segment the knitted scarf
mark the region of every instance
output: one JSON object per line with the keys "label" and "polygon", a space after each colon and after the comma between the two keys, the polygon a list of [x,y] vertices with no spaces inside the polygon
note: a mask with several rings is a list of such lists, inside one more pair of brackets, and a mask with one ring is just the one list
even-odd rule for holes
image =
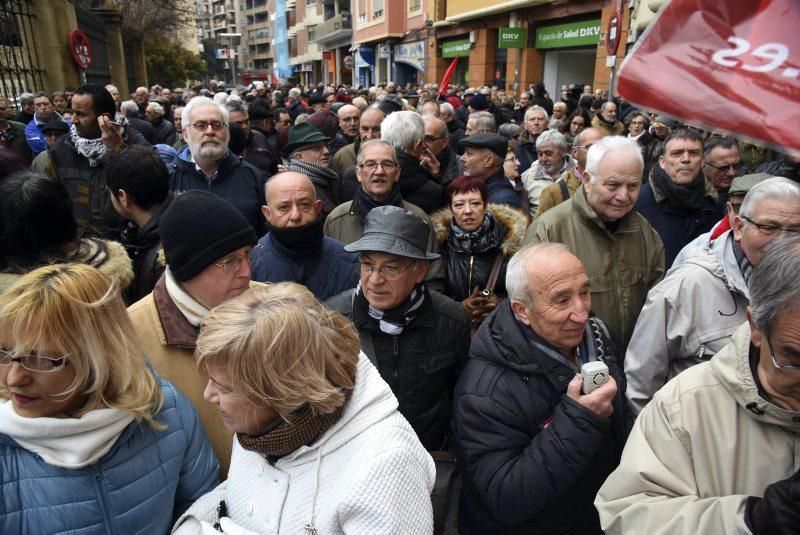
{"label": "knitted scarf", "polygon": [[106,153],[107,149],[103,142],[102,138],[92,139],[83,138],[79,136],[74,125],[70,130],[69,134],[72,142],[78,152],[88,160],[91,167],[96,167]]}
{"label": "knitted scarf", "polygon": [[264,455],[271,464],[303,446],[311,445],[337,422],[341,417],[352,395],[352,390],[345,390],[345,402],[331,413],[314,415],[307,404],[300,408],[293,416],[291,423],[280,419],[276,425],[260,436],[253,436],[242,433],[237,433],[237,439],[242,448]]}
{"label": "knitted scarf", "polygon": [[739,242],[732,238],[732,247],[734,255],[743,277],[746,284],[749,284],[749,279],[753,271],[753,267],[746,255]]}
{"label": "knitted scarf", "polygon": [[359,186],[356,193],[360,215],[363,221],[372,209],[381,206],[392,206],[403,207],[403,203],[402,198],[398,184],[396,182],[391,191],[388,199],[382,202],[375,200],[364,191],[363,187]]}
{"label": "knitted scarf", "polygon": [[483,253],[497,247],[500,243],[501,238],[500,225],[498,225],[496,219],[491,213],[487,211],[480,227],[474,231],[468,232],[459,227],[455,222],[455,217],[451,223],[451,229],[448,239],[448,244],[455,250],[470,254]]}
{"label": "knitted scarf", "polygon": [[288,170],[298,172],[307,176],[311,180],[318,192],[317,197],[323,204],[323,210],[327,215],[334,209],[336,205],[331,198],[338,187],[339,177],[337,173],[331,169],[317,164],[305,161],[292,159],[289,163]]}
{"label": "knitted scarf", "polygon": [[706,194],[705,177],[702,171],[695,176],[689,184],[675,184],[661,167],[660,165],[654,165],[652,171],[652,178],[656,185],[664,194],[668,202],[672,208],[688,213],[693,213],[703,208],[704,200]]}
{"label": "knitted scarf", "polygon": [[428,290],[424,284],[420,284],[414,287],[406,300],[396,307],[386,310],[380,310],[372,306],[363,294],[360,283],[356,286],[355,295],[353,304],[354,308],[367,309],[367,313],[370,317],[378,322],[380,330],[385,333],[394,336],[400,335],[408,324],[415,318],[417,313],[423,304]]}
{"label": "knitted scarf", "polygon": [[325,218],[320,216],[314,222],[298,227],[274,227],[267,221],[268,232],[272,237],[282,248],[284,253],[289,257],[295,259],[299,259],[318,256],[322,250],[324,235],[323,230]]}

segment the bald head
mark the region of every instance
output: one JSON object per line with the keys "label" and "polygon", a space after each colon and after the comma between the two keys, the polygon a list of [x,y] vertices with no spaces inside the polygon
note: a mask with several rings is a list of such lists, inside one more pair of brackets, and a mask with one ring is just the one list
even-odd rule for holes
{"label": "bald head", "polygon": [[265,189],[267,204],[262,207],[262,212],[271,227],[279,228],[298,227],[307,225],[316,221],[322,208],[322,202],[317,199],[316,193],[313,183],[306,175],[296,172],[285,172],[274,175],[267,183]]}
{"label": "bald head", "polygon": [[368,108],[360,115],[359,132],[360,138],[362,143],[372,139],[381,139],[381,124],[385,116],[385,115],[380,109],[374,108]]}
{"label": "bald head", "polygon": [[337,116],[339,120],[339,126],[343,133],[353,139],[358,134],[359,124],[359,120],[361,113],[360,109],[353,105],[348,104],[338,109]]}

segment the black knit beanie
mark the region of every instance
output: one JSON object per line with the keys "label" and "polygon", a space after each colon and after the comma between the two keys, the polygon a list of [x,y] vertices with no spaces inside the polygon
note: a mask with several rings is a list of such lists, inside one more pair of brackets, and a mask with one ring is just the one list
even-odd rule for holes
{"label": "black knit beanie", "polygon": [[243,215],[230,203],[211,193],[200,190],[190,190],[178,196],[165,211],[159,223],[159,231],[168,266],[175,279],[181,282],[191,279],[215,261],[245,246],[254,246],[257,242],[257,236]]}

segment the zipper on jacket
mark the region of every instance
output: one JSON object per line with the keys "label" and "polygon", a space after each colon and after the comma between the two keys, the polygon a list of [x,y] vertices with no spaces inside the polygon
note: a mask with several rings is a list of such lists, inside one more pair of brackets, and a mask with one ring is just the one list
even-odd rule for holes
{"label": "zipper on jacket", "polygon": [[100,506],[106,533],[111,534],[118,534],[110,509],[110,499],[103,481],[103,477],[102,470],[99,464],[94,466],[94,476],[93,481]]}
{"label": "zipper on jacket", "polygon": [[393,336],[393,348],[392,371],[392,376],[393,390],[397,391],[396,389],[398,386],[397,382],[398,380],[398,372],[399,364],[398,360],[399,350],[399,340],[398,336]]}
{"label": "zipper on jacket", "polygon": [[473,272],[474,256],[470,254],[470,258],[469,267],[467,281],[466,296],[469,297],[472,292],[472,278]]}

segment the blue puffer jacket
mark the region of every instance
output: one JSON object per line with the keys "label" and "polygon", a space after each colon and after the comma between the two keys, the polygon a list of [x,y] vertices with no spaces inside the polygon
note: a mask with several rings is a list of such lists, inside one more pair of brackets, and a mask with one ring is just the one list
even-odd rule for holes
{"label": "blue puffer jacket", "polygon": [[272,283],[290,281],[305,285],[321,302],[344,291],[356,287],[358,280],[356,269],[358,254],[345,251],[342,243],[325,235],[323,239],[321,254],[308,257],[298,257],[292,254],[268,233],[258,241],[262,247],[255,250],[251,259],[251,280]]}
{"label": "blue puffer jacket", "polygon": [[[41,129],[44,126],[45,122],[40,121],[35,114],[34,117],[25,127],[25,137],[34,157],[48,148],[45,136]],[[68,129],[72,126],[70,122],[63,119],[61,115],[54,111],[50,120],[61,120],[66,124]]]}
{"label": "blue puffer jacket", "polygon": [[0,433],[0,534],[47,534],[68,533],[72,535],[107,534],[167,534],[173,523],[193,502],[217,485],[218,465],[193,406],[168,381],[161,381],[164,403],[157,419],[168,426],[164,431],[155,431],[150,426],[131,423],[124,431],[112,449],[95,464],[72,470],[47,464],[37,455],[23,448],[7,435]]}

